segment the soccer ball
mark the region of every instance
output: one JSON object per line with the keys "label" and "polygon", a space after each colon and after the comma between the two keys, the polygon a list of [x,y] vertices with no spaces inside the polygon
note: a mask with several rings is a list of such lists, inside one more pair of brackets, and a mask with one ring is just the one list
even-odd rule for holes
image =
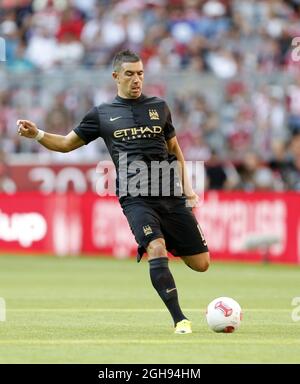
{"label": "soccer ball", "polygon": [[206,315],[207,322],[209,327],[215,332],[231,333],[235,331],[239,328],[242,317],[242,313],[240,305],[233,299],[228,297],[219,297],[210,302],[207,308]]}

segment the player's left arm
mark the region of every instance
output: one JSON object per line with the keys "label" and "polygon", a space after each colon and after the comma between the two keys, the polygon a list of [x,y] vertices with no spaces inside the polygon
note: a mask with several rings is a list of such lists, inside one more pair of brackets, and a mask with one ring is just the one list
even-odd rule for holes
{"label": "player's left arm", "polygon": [[189,179],[187,170],[184,157],[182,151],[178,142],[176,136],[175,136],[168,140],[167,139],[167,144],[168,152],[175,155],[180,164],[181,178],[184,193],[188,199],[191,207],[192,206],[193,207],[197,205],[199,198],[197,194],[194,191],[192,187]]}

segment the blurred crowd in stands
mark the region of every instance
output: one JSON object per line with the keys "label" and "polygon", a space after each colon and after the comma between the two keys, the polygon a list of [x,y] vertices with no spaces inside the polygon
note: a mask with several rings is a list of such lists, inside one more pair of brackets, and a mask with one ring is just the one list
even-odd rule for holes
{"label": "blurred crowd in stands", "polygon": [[[199,91],[191,93],[182,89],[172,95],[170,102],[177,134],[187,160],[205,160],[208,187],[212,189],[279,190],[291,189],[300,191],[300,61],[293,60],[292,39],[300,35],[300,0],[125,0],[121,1],[91,0],[2,0],[0,8],[0,36],[6,40],[6,63],[0,63],[0,70],[10,74],[51,74],[64,69],[76,72],[77,67],[94,70],[110,67],[114,54],[121,49],[128,48],[138,52],[143,59],[146,72],[154,76],[164,71],[193,72],[198,76],[209,75],[218,79],[222,85],[222,102],[217,105],[212,102],[199,82]],[[114,86],[101,88],[101,83],[94,88],[73,86],[51,95],[43,85],[31,88],[15,87],[4,87],[0,85],[0,147],[2,162],[6,153],[37,153],[43,150],[37,143],[19,138],[15,133],[15,123],[18,118],[27,116],[38,124],[40,128],[54,133],[65,134],[73,128],[92,105],[113,97],[115,91]],[[269,76],[275,73],[288,75],[290,80],[283,85],[276,81],[255,83],[255,76]],[[98,159],[106,155],[103,144],[99,140],[95,145],[89,146],[89,156]],[[5,167],[0,165],[0,174]]]}
{"label": "blurred crowd in stands", "polygon": [[300,9],[299,0],[175,0],[32,0],[1,0],[0,33],[7,41],[7,65],[12,71],[37,69],[48,70],[57,66],[82,64],[87,67],[109,65],[115,52],[122,48],[127,47],[139,52],[148,71],[159,71],[166,68],[181,69],[193,69],[199,71],[209,71],[223,78],[231,77],[240,72],[255,69],[256,71],[269,72],[277,68],[285,68],[294,65],[290,61],[291,37],[300,35]]}

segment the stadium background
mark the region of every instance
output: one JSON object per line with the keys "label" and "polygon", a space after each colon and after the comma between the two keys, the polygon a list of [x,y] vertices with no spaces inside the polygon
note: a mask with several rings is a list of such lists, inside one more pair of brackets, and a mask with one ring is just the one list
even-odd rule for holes
{"label": "stadium background", "polygon": [[[2,224],[1,247],[13,250],[34,250],[57,254],[108,253],[126,257],[134,252],[134,242],[117,204],[107,210],[112,215],[104,215],[102,211],[112,203],[103,203],[96,197],[86,208],[78,196],[71,205],[69,198],[47,197],[39,207],[34,207],[35,195],[27,196],[26,205],[20,192],[41,191],[45,194],[74,192],[79,195],[95,189],[102,179],[95,171],[97,163],[109,157],[101,139],[86,147],[66,155],[47,151],[37,143],[17,136],[15,123],[18,118],[27,118],[37,123],[40,129],[59,134],[67,134],[92,106],[113,98],[115,90],[111,77],[111,60],[118,50],[128,47],[139,52],[145,64],[146,78],[145,93],[165,97],[171,106],[175,126],[186,160],[203,160],[206,168],[206,209],[197,211],[215,257],[260,258],[268,249],[272,260],[300,262],[298,202],[297,195],[286,191],[300,191],[300,65],[296,55],[292,55],[294,37],[300,36],[299,5],[298,1],[158,1],[68,1],[64,0],[16,1],[3,0],[1,4],[0,32],[6,43],[6,62],[2,62],[0,72],[1,191],[13,197],[14,205],[2,198],[0,220]],[[47,229],[26,246],[18,238],[18,225],[37,210],[46,221]],[[28,220],[27,236],[37,224]],[[19,224],[13,220],[14,208],[19,214]],[[69,222],[72,217],[73,229],[71,236]],[[10,227],[4,224],[11,220],[16,223]],[[245,191],[246,195],[228,192]],[[220,235],[214,236],[217,227]],[[111,221],[120,223],[113,227]]]}
{"label": "stadium background", "polygon": [[[16,134],[16,120],[22,118],[35,121],[40,129],[59,134],[67,134],[91,107],[114,97],[115,87],[111,79],[111,60],[119,49],[129,48],[139,52],[145,64],[145,93],[165,97],[171,108],[178,138],[187,160],[204,160],[206,172],[206,191],[204,203],[196,212],[210,247],[213,261],[236,260],[243,264],[215,264],[215,269],[202,279],[206,292],[197,292],[196,303],[183,288],[182,294],[193,312],[198,305],[204,307],[210,299],[224,294],[220,287],[249,307],[248,322],[236,344],[207,337],[202,340],[205,350],[200,350],[198,344],[179,345],[187,357],[192,349],[197,347],[191,361],[178,358],[178,362],[197,362],[198,353],[208,362],[232,362],[225,352],[229,344],[234,361],[275,361],[300,362],[296,324],[287,325],[292,297],[299,296],[298,270],[295,265],[300,263],[300,53],[292,39],[300,35],[300,1],[232,0],[132,0],[116,1],[94,0],[0,0],[0,44],[6,48],[5,61],[0,61],[0,248],[1,278],[0,293],[12,307],[11,319],[0,342],[1,361],[55,362],[98,361],[93,354],[99,346],[105,350],[100,362],[139,361],[158,362],[152,356],[161,354],[161,361],[168,361],[166,349],[173,343],[161,333],[162,347],[158,353],[158,340],[148,340],[145,354],[139,352],[140,338],[151,333],[151,316],[166,322],[167,314],[153,311],[138,320],[148,328],[131,335],[129,323],[141,315],[138,302],[132,301],[136,291],[131,279],[135,280],[149,308],[161,308],[152,291],[143,291],[147,273],[145,264],[137,271],[130,260],[113,260],[135,255],[136,246],[126,222],[114,197],[100,197],[95,193],[96,183],[102,184],[95,170],[99,161],[109,159],[102,140],[68,154],[49,152],[34,141],[21,138]],[[173,263],[180,284],[196,289],[199,277],[186,277],[180,263]],[[268,261],[292,264],[292,269],[261,268],[246,261]],[[125,286],[121,299],[109,284],[113,281]],[[113,256],[113,258],[65,258],[58,261],[53,256]],[[215,341],[224,354],[209,360]],[[88,342],[101,333],[100,326],[107,331],[105,340]],[[61,326],[62,316],[69,311],[75,317]],[[114,359],[111,348],[119,347],[119,354]],[[68,349],[68,335],[76,352]],[[48,258],[31,258],[32,255],[52,255]],[[260,344],[260,336],[267,339],[265,347]],[[22,329],[23,324],[32,324],[33,329]],[[45,335],[55,339],[53,343],[43,339]],[[86,312],[74,311],[83,304]],[[98,327],[88,317],[92,312]],[[109,312],[113,302],[117,313]],[[27,356],[25,348],[35,346]],[[41,306],[45,311],[34,317]],[[79,354],[87,348],[86,357]],[[168,349],[170,358],[177,359]],[[109,322],[115,326],[111,332]],[[130,277],[125,278],[120,269]],[[51,327],[57,325],[55,334]]]}

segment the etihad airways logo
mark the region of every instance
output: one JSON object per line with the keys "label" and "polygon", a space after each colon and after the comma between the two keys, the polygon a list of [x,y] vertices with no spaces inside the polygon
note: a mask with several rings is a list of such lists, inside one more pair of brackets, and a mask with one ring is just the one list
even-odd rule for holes
{"label": "etihad airways logo", "polygon": [[136,127],[121,129],[114,131],[114,136],[115,138],[119,138],[123,140],[129,140],[141,138],[151,138],[162,133],[162,127],[160,126],[146,126],[142,127]]}

